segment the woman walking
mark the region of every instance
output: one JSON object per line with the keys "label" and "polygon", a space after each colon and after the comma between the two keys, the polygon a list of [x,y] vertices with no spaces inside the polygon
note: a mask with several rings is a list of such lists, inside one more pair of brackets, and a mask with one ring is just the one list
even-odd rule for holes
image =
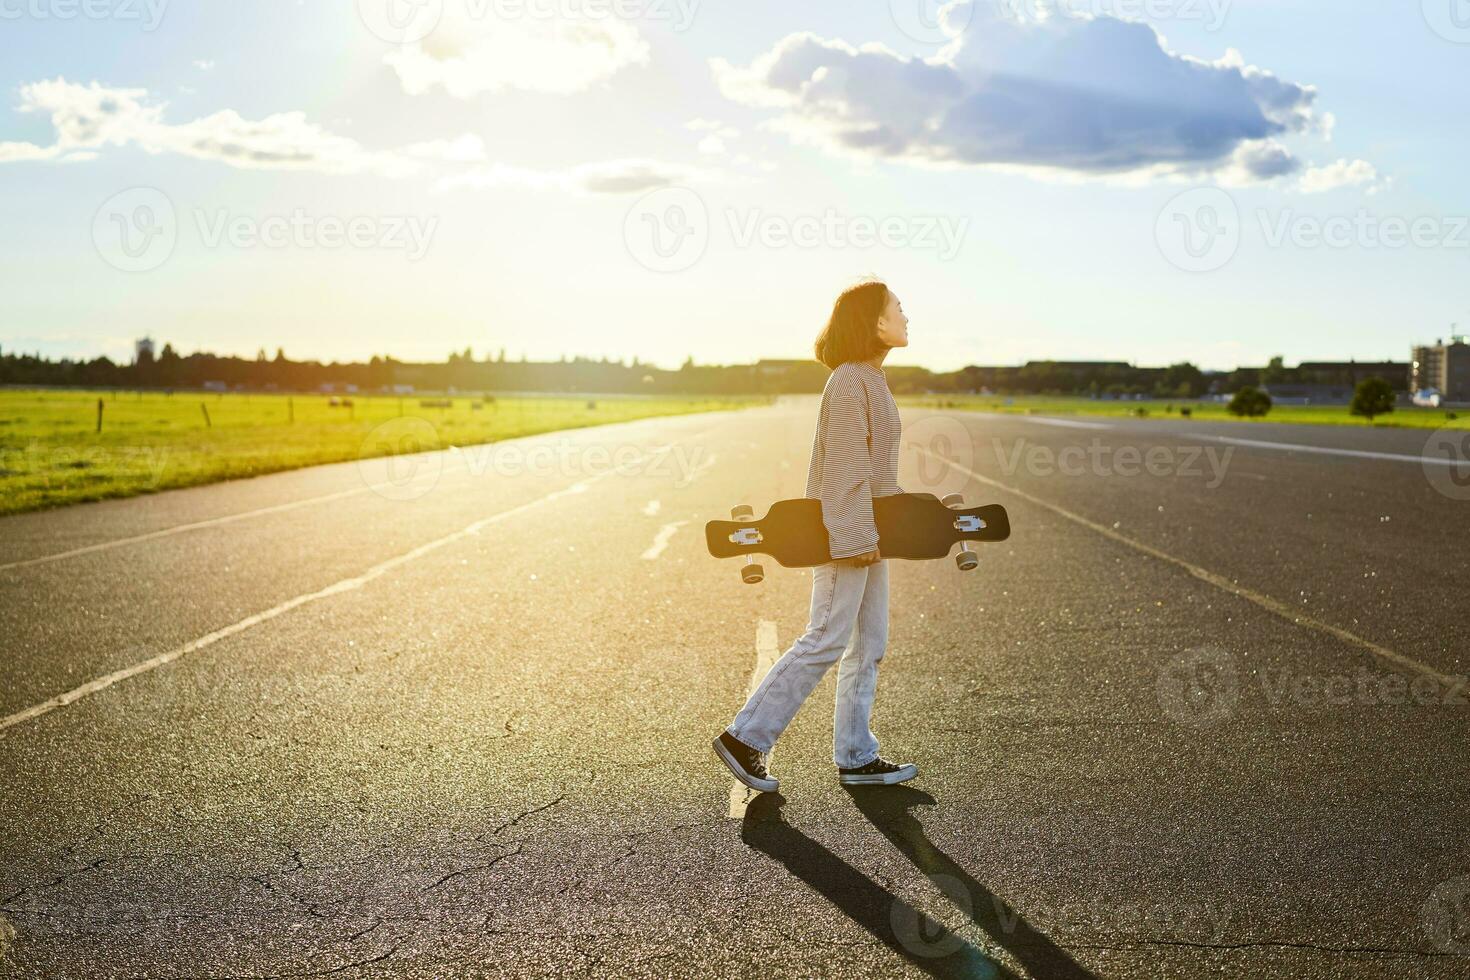
{"label": "woman walking", "polygon": [[841,784],[895,784],[918,774],[913,764],[895,764],[882,759],[870,723],[879,663],[886,648],[888,620],[888,572],[879,550],[872,498],[901,493],[896,478],[901,422],[881,366],[890,349],[907,346],[907,320],[897,296],[882,282],[872,281],[850,287],[837,298],[830,319],[815,344],[816,358],[833,370],[824,389],[814,440],[805,496],[820,500],[833,561],[814,568],[809,624],[804,634],[775,663],[728,728],[713,741],[714,750],[739,781],[758,791],[774,792],[779,784],[766,768],[766,755],[833,662],[839,661],[834,719],[834,761]]}

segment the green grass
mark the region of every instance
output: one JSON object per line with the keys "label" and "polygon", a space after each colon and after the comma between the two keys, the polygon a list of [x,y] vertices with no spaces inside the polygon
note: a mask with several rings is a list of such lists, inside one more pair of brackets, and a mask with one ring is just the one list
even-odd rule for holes
{"label": "green grass", "polygon": [[[766,398],[598,397],[497,397],[492,405],[470,397],[451,397],[449,408],[421,407],[421,400],[442,400],[442,396],[349,396],[353,405],[332,407],[328,395],[100,392],[76,390],[0,390],[0,514],[139,494],[332,462],[489,442],[550,431],[650,417],[735,408],[767,403]],[[103,401],[102,432],[97,433],[97,403]]]}
{"label": "green grass", "polygon": [[[1350,414],[1347,406],[1275,406],[1263,420],[1240,419],[1229,414],[1223,403],[1182,400],[1118,401],[1094,400],[1082,397],[1018,396],[927,395],[899,397],[900,404],[921,407],[1019,414],[1113,416],[1137,416],[1141,410],[1150,418],[1179,419],[1181,408],[1189,408],[1193,420],[1244,422],[1261,421],[1305,424],[1369,426],[1368,420]],[[1397,427],[1431,429],[1445,428],[1470,429],[1470,410],[1454,410],[1399,407],[1390,414],[1378,417],[1370,424],[1377,427]]]}

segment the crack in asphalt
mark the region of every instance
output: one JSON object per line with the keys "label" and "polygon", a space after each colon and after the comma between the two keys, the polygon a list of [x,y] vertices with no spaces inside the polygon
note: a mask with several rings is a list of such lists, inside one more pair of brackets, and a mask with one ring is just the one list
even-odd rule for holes
{"label": "crack in asphalt", "polygon": [[490,870],[501,862],[520,855],[523,849],[517,840],[515,850],[498,855],[486,863],[455,870],[445,875],[421,890],[423,892],[435,891],[449,881],[468,874]]}

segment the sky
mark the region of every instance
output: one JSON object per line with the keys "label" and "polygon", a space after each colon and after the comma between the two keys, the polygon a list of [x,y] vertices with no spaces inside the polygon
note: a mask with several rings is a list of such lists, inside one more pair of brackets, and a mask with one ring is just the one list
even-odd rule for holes
{"label": "sky", "polygon": [[1470,200],[1464,175],[1470,150],[1463,95],[1470,83],[1470,5],[1464,0],[988,0],[942,4],[929,0],[266,0],[235,4],[149,0],[0,0],[0,269],[2,349],[129,360],[135,337],[227,354],[282,349],[293,359],[443,359],[451,350],[543,360],[580,355],[675,365],[807,356],[839,290],[862,277],[881,276],[903,300],[912,342],[888,361],[940,370],[1041,359],[1109,359],[1153,366],[1187,359],[1207,368],[1301,360],[1408,360],[1409,346],[1470,329]]}

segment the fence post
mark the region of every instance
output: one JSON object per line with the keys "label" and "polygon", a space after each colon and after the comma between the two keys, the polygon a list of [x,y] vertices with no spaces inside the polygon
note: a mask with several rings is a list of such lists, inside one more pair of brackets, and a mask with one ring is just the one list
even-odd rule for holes
{"label": "fence post", "polygon": [[294,398],[288,395],[288,423],[294,423]]}
{"label": "fence post", "polygon": [[100,396],[97,403],[97,410],[96,433],[101,434],[103,423],[104,401]]}
{"label": "fence post", "polygon": [[207,409],[207,405],[202,401],[200,405],[207,428],[212,428],[212,423]]}

